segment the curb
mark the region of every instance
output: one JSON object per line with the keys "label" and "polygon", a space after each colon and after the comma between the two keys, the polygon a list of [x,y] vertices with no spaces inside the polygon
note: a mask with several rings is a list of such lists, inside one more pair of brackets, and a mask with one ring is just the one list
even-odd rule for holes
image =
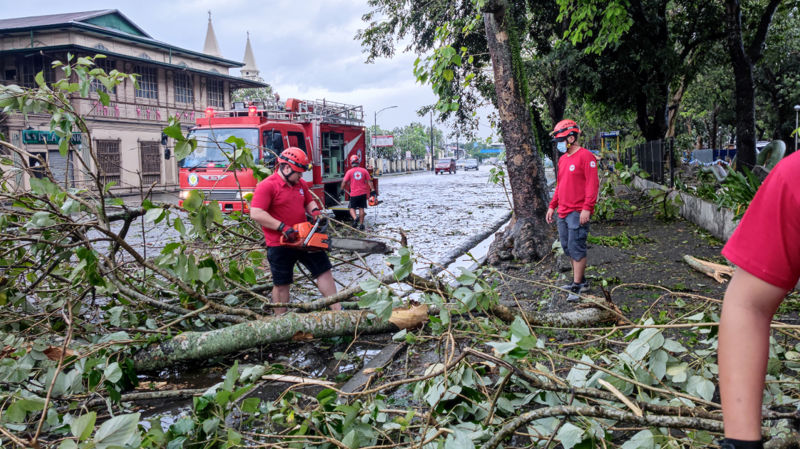
{"label": "curb", "polygon": [[[739,223],[734,220],[734,213],[729,209],[720,207],[707,201],[693,196],[687,193],[675,190],[669,194],[671,198],[679,194],[683,203],[680,208],[680,216],[711,233],[715,237],[724,242],[728,240]],[[639,177],[634,177],[633,185],[638,189],[644,191],[650,189],[663,189],[667,187]]]}

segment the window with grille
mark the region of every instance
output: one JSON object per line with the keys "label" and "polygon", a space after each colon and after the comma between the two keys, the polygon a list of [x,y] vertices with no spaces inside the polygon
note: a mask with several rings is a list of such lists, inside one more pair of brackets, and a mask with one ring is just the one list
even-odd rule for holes
{"label": "window with grille", "polygon": [[186,73],[176,72],[174,78],[175,102],[188,103],[192,103],[194,99],[193,96],[193,89],[192,76]]}
{"label": "window with grille", "polygon": [[120,141],[116,140],[97,140],[96,145],[97,155],[99,166],[98,174],[103,185],[113,181],[119,185],[121,178],[121,166]]}
{"label": "window with grille", "polygon": [[161,160],[160,153],[160,142],[153,141],[151,142],[140,142],[140,152],[142,179],[143,185],[149,186],[154,183],[160,183]]}
{"label": "window with grille", "polygon": [[17,58],[18,84],[23,87],[29,88],[33,88],[37,87],[35,77],[39,72],[43,72],[44,81],[49,84],[55,82],[55,73],[50,64],[50,61],[45,60],[46,57],[38,54],[28,57],[21,57]]}
{"label": "window with grille", "polygon": [[[94,62],[97,68],[100,68],[104,70],[107,75],[112,70],[116,69],[116,61],[105,58],[98,58],[94,60]],[[90,83],[90,92],[102,92],[109,93],[105,86],[97,79],[93,79]],[[110,93],[112,94],[116,94],[116,87],[113,87]]]}
{"label": "window with grille", "polygon": [[209,79],[207,84],[208,106],[224,108],[224,82],[220,80]]}
{"label": "window with grille", "polygon": [[137,78],[138,86],[135,92],[136,97],[141,98],[158,99],[158,85],[157,72],[155,68],[138,65],[134,68],[134,73],[141,75]]}

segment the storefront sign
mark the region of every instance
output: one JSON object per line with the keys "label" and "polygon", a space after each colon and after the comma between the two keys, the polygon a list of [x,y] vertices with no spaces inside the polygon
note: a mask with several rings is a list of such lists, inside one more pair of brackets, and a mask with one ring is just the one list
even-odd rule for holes
{"label": "storefront sign", "polygon": [[[57,145],[59,142],[59,138],[57,134],[51,131],[29,130],[23,130],[22,132],[23,144],[52,144]],[[77,145],[82,143],[82,133],[73,132],[70,141],[70,143]]]}

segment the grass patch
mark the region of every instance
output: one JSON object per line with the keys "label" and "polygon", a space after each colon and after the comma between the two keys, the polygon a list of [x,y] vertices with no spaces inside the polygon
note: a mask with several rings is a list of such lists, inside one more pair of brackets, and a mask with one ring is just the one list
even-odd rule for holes
{"label": "grass patch", "polygon": [[629,249],[636,245],[655,242],[653,240],[642,235],[630,235],[625,231],[615,236],[601,236],[591,235],[587,237],[587,241],[592,244],[623,249]]}

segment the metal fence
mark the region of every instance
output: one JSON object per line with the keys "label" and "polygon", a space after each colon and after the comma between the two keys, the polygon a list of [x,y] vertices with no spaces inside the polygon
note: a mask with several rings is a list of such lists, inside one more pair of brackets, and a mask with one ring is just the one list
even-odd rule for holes
{"label": "metal fence", "polygon": [[668,181],[670,187],[674,187],[674,173],[675,169],[674,156],[674,138],[646,142],[626,150],[625,159],[625,163],[629,168],[634,162],[638,162],[639,168],[648,173],[651,181],[664,184]]}

